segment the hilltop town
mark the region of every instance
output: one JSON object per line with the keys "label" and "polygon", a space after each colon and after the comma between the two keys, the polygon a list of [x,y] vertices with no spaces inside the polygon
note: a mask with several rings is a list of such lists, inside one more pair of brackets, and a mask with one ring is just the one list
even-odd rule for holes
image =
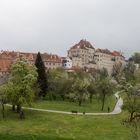
{"label": "hilltop town", "polygon": [[[67,70],[72,70],[76,69],[76,68],[89,70],[90,69],[100,69],[105,68],[107,69],[109,74],[111,74],[113,69],[113,66],[116,64],[121,64],[122,67],[126,66],[125,65],[125,58],[120,52],[116,51],[111,52],[110,50],[106,49],[96,49],[89,41],[85,40],[81,40],[81,41],[70,48],[67,53],[67,57],[61,57],[57,55],[53,54],[43,53],[41,54],[45,65],[46,70],[59,68],[63,68]],[[19,60],[25,60],[29,62],[30,64],[34,64],[37,54],[35,53],[30,52],[24,53],[26,52],[7,51],[1,51],[0,54],[0,75],[4,75],[9,73],[10,71],[10,66],[15,62]]]}

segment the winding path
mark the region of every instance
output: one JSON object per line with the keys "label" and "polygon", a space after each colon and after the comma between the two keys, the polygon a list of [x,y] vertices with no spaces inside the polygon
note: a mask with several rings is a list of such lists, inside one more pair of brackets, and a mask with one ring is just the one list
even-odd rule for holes
{"label": "winding path", "polygon": [[[115,94],[114,94],[117,100],[117,102],[115,106],[113,111],[108,113],[85,113],[85,114],[78,112],[80,113],[76,113],[61,111],[52,110],[44,109],[33,108],[25,107],[22,108],[35,111],[47,112],[56,113],[64,114],[67,114],[72,115],[70,114],[81,115],[113,115],[121,113],[122,109],[121,108],[123,104],[123,102],[122,98],[118,95],[120,93],[118,92]],[[7,104],[7,106],[12,106],[8,104]]]}

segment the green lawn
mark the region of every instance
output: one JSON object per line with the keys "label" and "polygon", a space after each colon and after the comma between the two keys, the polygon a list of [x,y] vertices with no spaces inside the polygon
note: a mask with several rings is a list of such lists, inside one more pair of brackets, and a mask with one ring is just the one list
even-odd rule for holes
{"label": "green lawn", "polygon": [[116,103],[116,99],[114,95],[112,96],[107,98],[105,102],[105,104],[104,111],[101,111],[101,101],[99,99],[95,98],[93,99],[92,103],[86,102],[81,105],[83,106],[78,106],[78,102],[74,102],[62,101],[55,101],[43,100],[37,101],[34,103],[33,103],[32,107],[46,109],[58,110],[63,111],[70,111],[75,110],[79,112],[107,112],[108,105],[110,107],[110,111],[112,111],[113,110]]}
{"label": "green lawn", "polygon": [[41,112],[26,110],[25,112],[26,116],[25,120],[20,120],[17,115],[16,113],[12,113],[9,109],[6,112],[6,118],[3,120],[0,113],[0,140],[132,140],[132,136],[131,136],[129,128],[126,127],[121,124],[122,119],[126,117],[124,113],[120,115],[110,116],[87,116],[67,115]]}

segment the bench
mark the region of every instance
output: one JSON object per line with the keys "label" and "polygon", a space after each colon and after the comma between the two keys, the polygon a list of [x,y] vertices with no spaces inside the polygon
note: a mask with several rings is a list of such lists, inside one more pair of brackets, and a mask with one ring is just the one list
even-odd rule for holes
{"label": "bench", "polygon": [[72,114],[77,114],[78,112],[79,111],[72,110],[72,112],[71,110]]}

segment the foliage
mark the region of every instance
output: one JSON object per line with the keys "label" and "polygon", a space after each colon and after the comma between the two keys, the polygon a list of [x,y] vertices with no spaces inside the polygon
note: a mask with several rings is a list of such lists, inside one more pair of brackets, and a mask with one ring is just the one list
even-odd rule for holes
{"label": "foliage", "polygon": [[[80,70],[72,73],[68,73],[65,71],[61,69],[56,69],[48,72],[48,93],[49,99],[54,100],[58,99],[67,100],[71,102],[78,102],[79,106],[81,106],[86,100],[90,100],[88,101],[92,102],[92,98],[97,95],[97,93],[103,92],[104,94],[108,96],[112,90],[110,90],[110,89],[112,85],[111,80],[109,80],[108,78],[108,74],[106,69],[104,69],[99,72],[98,73],[98,78],[95,77],[88,73],[81,71]],[[100,98],[103,102],[103,105],[105,102],[105,98],[103,99],[103,94],[99,94],[100,96]],[[107,81],[109,81],[104,85],[102,85],[102,81],[103,83],[105,79],[108,79]],[[104,91],[104,90],[101,91],[102,87],[104,88],[105,88],[105,94]],[[104,104],[103,106],[102,104],[103,108],[104,108]],[[109,84],[108,86],[106,85]],[[105,87],[102,86],[107,86]]]}
{"label": "foliage", "polygon": [[123,109],[126,110],[127,110],[128,114],[127,119],[124,120],[124,124],[131,128],[131,132],[133,136],[134,140],[140,140],[140,107],[139,109],[140,103],[140,85],[135,82],[133,82],[133,83],[129,81],[128,83],[125,78],[122,78],[120,81],[120,85],[119,87],[123,94],[124,92],[125,94],[124,98],[124,102]]}
{"label": "foliage", "polygon": [[106,68],[101,68],[103,69],[98,70],[97,76],[98,75],[97,79],[99,80],[107,78],[109,76],[108,72]]}
{"label": "foliage", "polygon": [[139,52],[135,52],[132,56],[131,59],[136,63],[140,64],[140,53]]}
{"label": "foliage", "polygon": [[5,107],[4,106],[7,102],[7,97],[4,91],[4,86],[1,85],[0,88],[0,101],[2,108],[2,117],[5,118]]}
{"label": "foliage", "polygon": [[45,70],[45,66],[43,60],[42,60],[40,52],[38,52],[37,57],[35,63],[36,68],[37,66],[37,71],[38,75],[37,79],[38,85],[40,89],[38,96],[41,97],[45,97],[47,92],[48,85],[47,84],[47,76]]}
{"label": "foliage", "polygon": [[106,79],[99,80],[98,83],[98,87],[97,87],[99,92],[99,96],[102,102],[102,105],[101,110],[105,109],[104,108],[105,101],[107,96],[109,96],[113,94],[113,90],[114,88],[112,83],[110,79],[106,78]]}
{"label": "foliage", "polygon": [[90,81],[89,87],[88,85],[87,90],[89,94],[90,103],[92,103],[92,100],[93,96],[97,94],[97,83],[96,79],[90,76],[89,83]]}
{"label": "foliage", "polygon": [[140,83],[140,68],[136,69],[134,72],[134,76],[137,83]]}
{"label": "foliage", "polygon": [[76,77],[72,86],[73,92],[74,94],[75,92],[75,97],[74,98],[79,102],[79,106],[81,106],[82,102],[88,99],[89,96],[88,91],[87,89],[90,84],[88,78],[87,78],[85,73],[83,72],[77,72],[76,75]]}
{"label": "foliage", "polygon": [[48,72],[48,92],[50,99],[62,98],[64,101],[65,99],[71,90],[71,86],[73,82],[73,79],[69,77],[68,73],[65,70],[61,69],[55,69]]}
{"label": "foliage", "polygon": [[113,76],[115,80],[119,83],[120,78],[123,76],[123,70],[122,63],[120,61],[119,63],[115,63],[113,66],[112,74],[112,78]]}
{"label": "foliage", "polygon": [[125,68],[124,71],[125,77],[127,82],[131,82],[135,81],[134,73],[135,69],[135,65],[133,61],[128,61],[128,63],[127,63]]}
{"label": "foliage", "polygon": [[17,111],[20,113],[20,117],[21,117],[21,113],[23,114],[22,110],[21,109],[23,104],[25,104],[25,103],[30,105],[32,103],[34,96],[33,86],[37,79],[37,74],[35,66],[31,65],[27,62],[21,61],[19,61],[12,65],[11,71],[11,75],[10,75],[8,83],[4,85],[4,91],[8,99],[8,101],[14,105],[17,105],[19,110]]}
{"label": "foliage", "polygon": [[136,85],[134,86],[130,84],[127,83],[125,86],[124,92],[125,92],[127,96],[126,97],[124,101],[124,109],[125,109],[129,112],[130,116],[130,122],[134,120],[132,119],[136,119],[133,117],[138,113],[140,113],[140,85]]}

